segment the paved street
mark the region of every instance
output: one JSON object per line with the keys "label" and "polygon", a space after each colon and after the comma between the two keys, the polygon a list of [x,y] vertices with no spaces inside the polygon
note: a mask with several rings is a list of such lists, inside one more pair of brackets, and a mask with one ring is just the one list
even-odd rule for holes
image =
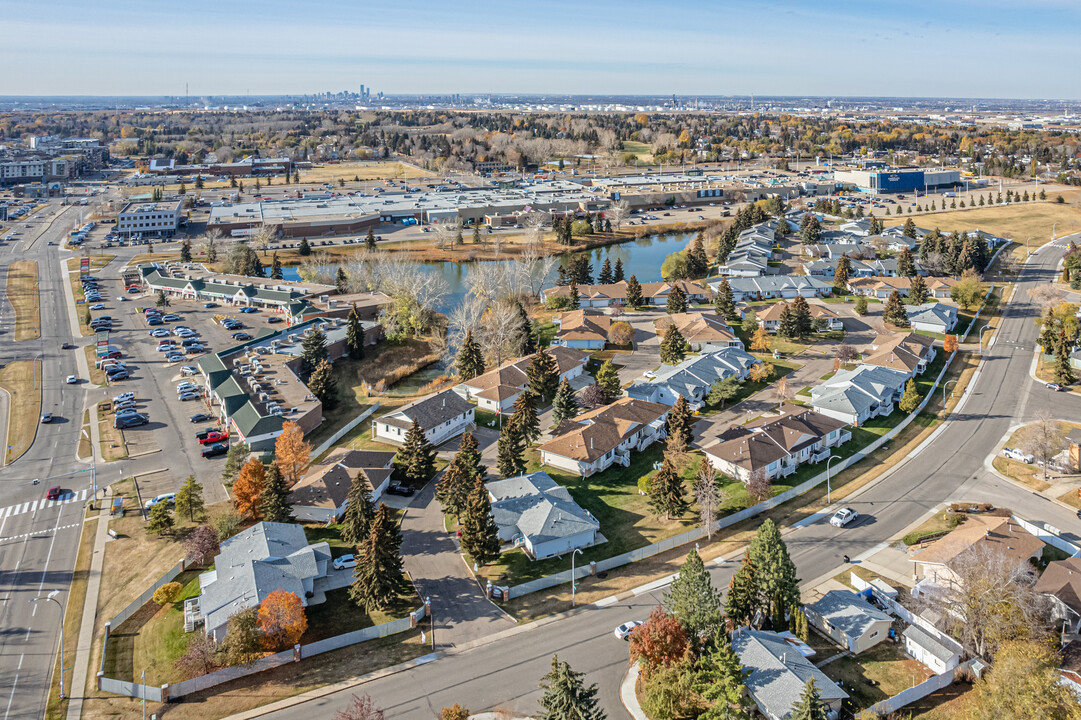
{"label": "paved street", "polygon": [[[1081,406],[1069,393],[1050,393],[1028,377],[1036,331],[1032,319],[1036,312],[1023,291],[1015,293],[997,338],[963,408],[924,451],[896,467],[881,480],[844,502],[870,517],[853,527],[838,529],[820,521],[786,533],[786,540],[803,579],[810,580],[839,569],[842,555],[857,557],[874,549],[943,502],[955,499],[977,499],[1012,508],[1022,516],[1043,519],[1065,530],[1081,531],[1081,524],[1071,511],[984,471],[984,462],[1010,424],[1030,419],[1037,407],[1050,407],[1058,417],[1078,417]],[[644,618],[664,593],[660,589],[606,607],[585,609],[564,619],[522,627],[479,647],[362,686],[392,718],[428,719],[441,707],[458,702],[476,712],[500,707],[524,714],[535,713],[539,678],[547,671],[552,653],[557,653],[599,685],[602,703],[611,718],[628,717],[618,698],[618,685],[627,664],[627,645],[613,637],[612,628],[626,620]],[[1022,275],[1022,289],[1050,281],[1062,250],[1050,248],[1039,252]],[[342,708],[355,689],[271,714],[276,718],[305,718]],[[713,568],[714,583],[724,588],[735,564]]]}

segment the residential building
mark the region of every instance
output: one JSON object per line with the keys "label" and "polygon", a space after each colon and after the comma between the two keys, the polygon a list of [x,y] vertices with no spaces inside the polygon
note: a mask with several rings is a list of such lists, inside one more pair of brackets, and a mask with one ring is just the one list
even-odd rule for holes
{"label": "residential building", "polygon": [[863,364],[885,367],[904,372],[910,377],[923,373],[936,356],[937,352],[931,337],[911,333],[878,335],[872,344],[872,353],[863,359]]}
{"label": "residential building", "polygon": [[851,440],[851,433],[843,429],[845,423],[796,405],[784,405],[780,415],[763,417],[743,425],[733,425],[713,439],[703,438],[700,444],[706,457],[716,469],[745,483],[750,479],[752,473],[761,472],[770,480],[792,474],[801,464],[823,462],[830,454],[829,449]]}
{"label": "residential building", "polygon": [[[898,272],[896,259],[892,258],[878,259],[858,259],[850,258],[850,278],[897,276]],[[836,268],[840,260],[840,256],[802,262],[803,271],[811,276],[822,277],[832,280],[836,272]]]}
{"label": "residential building", "polygon": [[[648,305],[664,306],[672,289],[677,286],[685,293],[689,304],[701,304],[709,301],[711,297],[710,289],[706,286],[690,280],[680,280],[671,282],[640,282],[643,304]],[[599,285],[578,285],[579,307],[586,308],[607,307],[616,302],[626,304],[626,280],[615,283]],[[542,299],[569,297],[570,286],[559,286],[541,291]]]}
{"label": "residential building", "polygon": [[500,540],[505,543],[521,544],[528,556],[535,560],[559,556],[576,549],[588,547],[598,543],[600,524],[590,513],[575,502],[566,488],[558,484],[544,471],[489,482],[486,486],[490,497],[493,518],[497,526]]}
{"label": "residential building", "polygon": [[218,643],[225,637],[230,617],[249,608],[258,607],[268,594],[278,589],[294,593],[305,607],[315,596],[315,581],[326,576],[331,557],[329,545],[325,541],[309,546],[302,526],[294,524],[260,522],[221,543],[219,554],[214,559],[214,569],[199,575],[200,595],[197,600],[198,612],[205,622],[205,632]]}
{"label": "residential building", "polygon": [[905,652],[937,674],[942,674],[957,667],[960,663],[962,648],[959,644],[952,642],[942,634],[933,634],[916,625],[910,625],[901,633],[905,646]]}
{"label": "residential building", "polygon": [[741,233],[723,265],[718,268],[718,274],[733,277],[752,277],[767,274],[776,274],[776,269],[769,267],[769,261],[774,258],[776,243],[773,230],[768,228],[761,229],[752,228]]}
{"label": "residential building", "polygon": [[865,651],[887,639],[892,621],[889,616],[872,605],[855,592],[848,590],[830,590],[813,604],[805,605],[803,610],[810,623],[839,645],[855,655]]}
{"label": "residential building", "polygon": [[949,333],[956,326],[958,318],[958,309],[954,306],[938,302],[906,306],[905,310],[913,330],[917,330],[942,334]]}
{"label": "residential building", "polygon": [[959,585],[960,579],[954,568],[958,562],[963,562],[965,557],[975,552],[977,548],[985,548],[1002,554],[1013,561],[1024,563],[1042,553],[1044,543],[1024,529],[1010,517],[993,517],[981,515],[968,515],[964,523],[943,537],[931,543],[912,557],[917,593],[929,590],[935,587],[949,589]]}
{"label": "residential building", "polygon": [[130,235],[137,234],[170,237],[176,232],[180,225],[182,201],[178,200],[174,202],[129,202],[118,212],[116,230],[120,235]]}
{"label": "residential building", "polygon": [[[509,412],[520,393],[527,387],[527,372],[535,354],[531,354],[517,360],[510,361],[481,375],[459,384],[452,389],[466,400],[476,401],[478,408],[499,413]],[[565,379],[569,381],[582,375],[589,360],[590,354],[584,350],[554,346],[547,349],[547,353],[555,360],[560,382]]]}
{"label": "residential building", "polygon": [[[791,306],[786,302],[778,302],[764,308],[756,308],[756,314],[760,328],[764,327],[769,333],[777,333],[784,308]],[[824,305],[810,303],[809,308],[812,321],[819,320],[825,323],[824,331],[843,329],[843,324],[839,315]]]}
{"label": "residential building", "polygon": [[1059,666],[1060,681],[1072,692],[1077,699],[1081,702],[1081,639],[1073,639],[1061,648],[1061,660]]}
{"label": "residential building", "polygon": [[748,377],[750,368],[759,363],[758,359],[740,348],[724,348],[689,357],[675,366],[664,366],[645,380],[633,383],[626,391],[628,397],[655,403],[674,405],[681,396],[687,400],[692,410],[697,410],[703,406],[714,382],[733,376],[742,381]]}
{"label": "residential building", "polygon": [[[757,277],[729,277],[729,283],[735,302],[776,298],[791,299],[798,295],[805,298],[822,297],[829,295],[832,291],[832,285],[820,279],[801,275],[769,275]],[[716,293],[721,281],[709,282],[710,288]]]}
{"label": "residential building", "polygon": [[346,450],[335,453],[318,465],[311,466],[304,477],[292,488],[289,497],[295,518],[301,522],[331,523],[340,519],[346,508],[348,494],[354,482],[362,482],[368,485],[373,501],[378,501],[389,484],[393,470],[392,463],[395,453],[363,450]]}
{"label": "residential building", "polygon": [[890,415],[895,408],[895,403],[901,399],[909,376],[906,372],[882,366],[862,364],[851,370],[839,370],[832,377],[811,388],[811,406],[816,412],[854,426],[862,425],[871,418]]}
{"label": "residential building", "polygon": [[555,437],[538,448],[542,464],[576,473],[584,477],[600,472],[615,464],[629,466],[631,450],[642,451],[655,441],[665,438],[665,420],[672,406],[624,397],[610,404],[582,414],[571,420],[566,421],[556,430]]}
{"label": "residential building", "polygon": [[664,315],[655,321],[656,335],[663,337],[671,325],[675,325],[679,332],[696,352],[705,352],[728,348],[744,349],[743,343],[734,333],[726,321],[715,313],[687,312]]}
{"label": "residential building", "polygon": [[553,343],[568,348],[588,350],[602,350],[608,340],[608,334],[612,321],[610,317],[597,310],[585,308],[561,313],[553,319],[558,329]]}
{"label": "residential building", "polygon": [[475,407],[453,390],[448,389],[411,402],[386,415],[377,418],[374,423],[374,439],[399,445],[403,444],[414,421],[418,422],[428,441],[435,447],[463,433],[475,425]]}
{"label": "residential building", "polygon": [[1035,590],[1049,598],[1056,627],[1066,633],[1078,633],[1081,629],[1081,557],[1063,560],[1051,561],[1036,583]]}
{"label": "residential building", "polygon": [[[848,284],[848,289],[854,294],[885,300],[895,291],[903,297],[908,295],[911,285],[911,279],[907,277],[893,277],[877,275],[870,277],[864,277],[852,278]],[[958,280],[946,277],[929,277],[925,281],[929,297],[944,299],[950,297],[950,291]]]}
{"label": "residential building", "polygon": [[749,673],[745,681],[746,689],[761,713],[770,720],[786,720],[802,695],[807,681],[813,679],[830,718],[838,718],[842,702],[849,697],[837,684],[800,653],[798,649],[776,633],[745,628],[738,629],[731,641],[733,649],[739,657],[742,668]]}

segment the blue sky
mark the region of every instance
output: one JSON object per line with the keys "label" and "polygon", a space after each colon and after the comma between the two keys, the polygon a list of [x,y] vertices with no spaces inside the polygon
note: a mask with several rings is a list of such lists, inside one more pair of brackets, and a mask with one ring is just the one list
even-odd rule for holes
{"label": "blue sky", "polygon": [[34,2],[0,0],[3,34],[0,49],[0,95],[180,95],[188,82],[192,95],[301,93],[369,87],[391,93],[505,92],[599,94],[952,96],[956,97],[1081,98],[1075,37],[1081,26],[1081,3],[1076,0],[840,0],[826,1],[686,0],[680,3],[631,0],[447,0],[347,1],[306,0],[216,1],[41,0]]}

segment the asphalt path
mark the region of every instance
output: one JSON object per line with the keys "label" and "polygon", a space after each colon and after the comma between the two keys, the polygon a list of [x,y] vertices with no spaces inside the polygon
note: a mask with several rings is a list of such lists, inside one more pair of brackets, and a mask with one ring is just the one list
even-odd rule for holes
{"label": "asphalt path", "polygon": [[[1044,520],[1068,532],[1081,532],[1081,523],[1073,512],[985,470],[985,462],[1010,427],[1032,419],[1037,409],[1048,407],[1057,418],[1077,418],[1081,412],[1081,400],[1068,393],[1053,393],[1028,376],[1035,345],[1037,308],[1029,300],[1025,289],[1052,281],[1062,248],[1052,246],[1039,250],[1025,268],[993,344],[961,410],[924,449],[845,502],[866,516],[860,523],[838,530],[822,520],[786,532],[785,539],[802,579],[812,579],[840,569],[843,554],[855,558],[872,551],[941,504],[953,500],[980,500],[1011,508],[1023,517]],[[537,711],[538,683],[556,654],[587,675],[587,682],[597,683],[602,704],[610,718],[629,717],[619,701],[618,687],[627,665],[627,644],[614,638],[612,630],[627,619],[643,619],[663,598],[664,588],[655,588],[622,602],[584,608],[570,615],[517,628],[484,639],[474,647],[455,652],[430,663],[268,715],[283,720],[325,716],[345,707],[354,692],[368,693],[390,718],[427,719],[455,702],[475,712],[499,708],[527,716]],[[710,567],[715,586],[725,587],[736,563],[730,562]]]}

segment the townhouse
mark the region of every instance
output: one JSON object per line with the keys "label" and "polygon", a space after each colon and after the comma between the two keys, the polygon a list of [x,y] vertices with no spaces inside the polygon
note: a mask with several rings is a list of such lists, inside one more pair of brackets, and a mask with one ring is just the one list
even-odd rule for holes
{"label": "townhouse", "polygon": [[528,557],[535,560],[559,556],[576,549],[588,547],[604,540],[600,532],[600,524],[590,513],[575,502],[566,488],[558,484],[544,471],[490,482],[486,484],[491,504],[492,515],[500,542],[522,546]]}
{"label": "townhouse", "polygon": [[[778,298],[790,299],[800,296],[805,298],[824,297],[832,293],[832,285],[820,279],[802,275],[770,275],[757,277],[733,277],[728,280],[735,302]],[[712,291],[717,292],[721,281],[708,283]]]}
{"label": "townhouse", "polygon": [[[786,302],[775,303],[756,313],[759,326],[764,328],[769,332],[774,333],[778,330],[782,314],[785,308],[791,306]],[[812,320],[820,320],[825,323],[824,330],[835,330],[844,329],[840,316],[825,306],[813,303],[809,303],[809,309]]]}
{"label": "townhouse", "polygon": [[393,412],[376,419],[373,424],[373,433],[374,439],[402,446],[414,420],[419,424],[427,439],[433,446],[437,446],[475,426],[475,407],[455,392],[450,389],[416,400],[401,407]]}
{"label": "townhouse", "polygon": [[588,350],[599,350],[603,349],[608,340],[608,335],[612,321],[610,317],[595,309],[584,308],[578,310],[560,313],[553,319],[558,329],[553,344],[568,348]]}
{"label": "townhouse", "polygon": [[872,418],[892,414],[897,401],[903,396],[904,388],[909,376],[906,372],[882,366],[862,364],[851,370],[840,370],[831,377],[811,389],[811,407],[818,413],[857,427]]}
{"label": "townhouse", "polygon": [[586,477],[615,465],[630,466],[630,451],[642,451],[651,444],[666,437],[665,424],[670,405],[623,397],[610,404],[582,414],[572,420],[566,421],[556,430],[556,437],[538,447],[542,464],[568,471]]}
{"label": "townhouse", "polygon": [[906,306],[905,310],[912,329],[943,334],[948,333],[957,325],[958,311],[956,307],[943,303],[924,303],[926,304]]}
{"label": "townhouse", "polygon": [[[687,297],[688,303],[697,304],[709,302],[712,296],[710,289],[702,284],[687,280],[669,281],[640,283],[643,304],[647,305],[664,306],[667,302],[668,296],[674,287],[679,287]],[[578,285],[579,306],[583,308],[607,307],[616,302],[626,305],[626,280],[610,284]],[[559,286],[541,291],[542,300],[569,297],[570,286]]]}
{"label": "townhouse", "polygon": [[872,353],[863,359],[863,364],[890,368],[904,373],[910,378],[923,373],[927,367],[935,358],[937,354],[933,338],[913,333],[902,334],[879,335],[872,343]]}
{"label": "townhouse", "polygon": [[628,397],[673,406],[680,396],[687,400],[692,410],[697,410],[704,405],[713,383],[732,376],[742,381],[747,378],[752,367],[759,363],[758,359],[746,352],[741,348],[723,348],[688,358],[674,366],[664,366],[645,380],[633,383],[626,391]]}
{"label": "townhouse", "polygon": [[[502,413],[508,412],[528,383],[527,372],[535,354],[531,354],[522,358],[508,362],[483,374],[455,386],[452,390],[467,401],[475,401],[479,408],[493,412]],[[562,347],[557,345],[547,349],[547,353],[555,360],[560,382],[565,379],[569,381],[582,375],[590,356],[588,352],[579,349]]]}
{"label": "townhouse", "polygon": [[744,349],[743,343],[734,333],[726,321],[715,313],[691,312],[687,313],[678,313],[662,316],[655,321],[656,334],[662,337],[673,324],[686,341],[698,352],[707,352],[728,348]]}
{"label": "townhouse", "polygon": [[[886,300],[893,291],[897,291],[902,297],[907,295],[911,287],[911,279],[907,277],[896,277],[876,275],[871,277],[859,277],[850,279],[847,286],[853,294],[876,298],[880,300]],[[943,277],[928,277],[925,281],[929,297],[941,299],[950,297],[950,291],[957,282],[955,278]]]}

